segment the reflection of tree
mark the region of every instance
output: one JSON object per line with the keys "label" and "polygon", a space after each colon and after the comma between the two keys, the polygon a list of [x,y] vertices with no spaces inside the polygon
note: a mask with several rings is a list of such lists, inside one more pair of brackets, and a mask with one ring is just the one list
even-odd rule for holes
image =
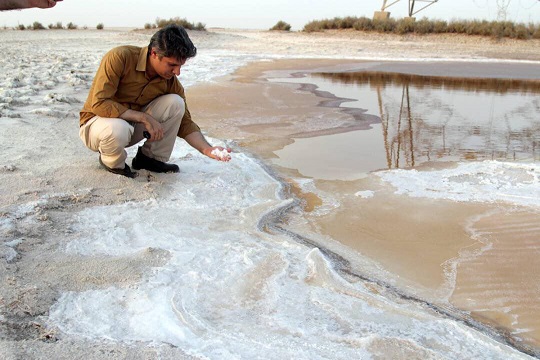
{"label": "reflection of tree", "polygon": [[436,76],[428,76],[388,72],[349,72],[345,73],[321,73],[316,75],[321,77],[330,79],[349,84],[367,84],[371,85],[382,84],[383,86],[408,84],[412,85],[417,89],[431,88],[450,89],[475,92],[482,91],[488,93],[493,93],[504,94],[508,92],[536,93],[540,92],[540,80],[523,80],[488,78],[471,78]]}
{"label": "reflection of tree", "polygon": [[[511,159],[536,157],[536,149],[540,142],[539,125],[534,117],[538,112],[540,100],[533,95],[540,93],[540,81],[534,80],[477,79],[421,76],[393,73],[376,73],[364,72],[357,73],[321,74],[325,78],[329,77],[334,81],[367,85],[376,91],[388,168],[412,167],[422,162],[437,159],[449,160],[464,159]],[[459,94],[458,99],[472,104],[453,103],[452,94]],[[484,105],[488,101],[492,104],[483,109],[475,103],[476,99],[481,99],[480,103]],[[513,102],[504,98],[516,99],[516,95],[527,100]],[[500,102],[506,104],[496,111],[495,106]]]}

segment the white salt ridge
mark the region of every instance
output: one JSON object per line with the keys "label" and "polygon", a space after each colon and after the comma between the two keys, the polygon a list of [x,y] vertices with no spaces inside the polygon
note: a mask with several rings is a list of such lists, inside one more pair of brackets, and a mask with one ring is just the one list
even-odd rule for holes
{"label": "white salt ridge", "polygon": [[29,113],[34,114],[44,115],[49,117],[58,118],[62,118],[66,117],[71,114],[69,111],[60,110],[52,108],[46,107],[42,107],[40,108],[34,109],[29,111]]}
{"label": "white salt ridge", "polygon": [[[8,263],[15,259],[18,254],[14,248],[23,241],[19,239],[9,241],[5,241],[0,244],[0,259],[4,259]],[[13,219],[9,218],[0,218],[0,239],[11,239],[10,234],[14,231],[15,227],[13,223]]]}
{"label": "white salt ridge", "polygon": [[17,257],[18,253],[12,247],[4,246],[0,246],[0,259],[3,259],[8,263],[12,261]]}
{"label": "white salt ridge", "polygon": [[410,357],[433,358],[519,359],[525,356],[457,322],[436,317],[415,305],[397,304],[374,293],[359,283],[351,284],[340,277],[319,250],[300,245],[288,237],[263,233],[256,229],[260,217],[271,209],[290,203],[277,196],[281,185],[265,173],[258,163],[240,152],[227,166],[202,156],[182,142],[178,142],[172,159],[183,169],[175,181],[169,197],[142,202],[89,208],[74,216],[72,226],[77,237],[66,246],[69,253],[92,256],[123,256],[158,247],[170,253],[168,264],[150,270],[138,284],[92,291],[64,293],[50,311],[49,324],[70,335],[117,341],[143,341],[153,343],[167,343],[180,347],[190,354],[211,359],[263,358],[268,359],[339,359],[366,358],[393,348]]}
{"label": "white salt ridge", "polygon": [[437,199],[445,199],[455,201],[489,203],[501,202],[513,205],[527,206],[536,208],[540,207],[540,164],[534,163],[514,163],[494,161],[485,161],[483,162],[475,162],[459,163],[456,168],[430,171],[407,170],[399,169],[376,172],[375,174],[385,181],[393,185],[396,189],[395,193],[407,195],[413,197],[421,197]]}
{"label": "white salt ridge", "polygon": [[55,103],[59,102],[62,103],[73,104],[80,103],[80,102],[77,98],[69,96],[63,95],[65,94],[58,93],[52,92],[54,93],[49,93],[45,96],[43,100],[48,103]]}
{"label": "white salt ridge", "polygon": [[4,165],[0,166],[0,172],[13,172],[17,170],[17,168],[16,166],[11,164],[6,164],[8,165]]}
{"label": "white salt ridge", "polygon": [[374,192],[369,190],[364,190],[366,191],[359,191],[354,194],[355,196],[367,199],[367,198],[371,198],[373,197],[375,193]]}
{"label": "white salt ridge", "polygon": [[[18,233],[17,229],[17,225],[22,223],[31,224],[37,224],[38,220],[37,217],[40,207],[47,203],[47,199],[40,199],[42,200],[35,201],[18,206],[12,213],[3,214],[0,218],[0,259],[4,259],[8,263],[12,261],[17,257],[18,253],[16,249],[24,240],[21,238],[13,238],[14,235]],[[11,172],[16,170],[15,166],[9,165],[0,168],[1,169],[7,168],[7,171]]]}

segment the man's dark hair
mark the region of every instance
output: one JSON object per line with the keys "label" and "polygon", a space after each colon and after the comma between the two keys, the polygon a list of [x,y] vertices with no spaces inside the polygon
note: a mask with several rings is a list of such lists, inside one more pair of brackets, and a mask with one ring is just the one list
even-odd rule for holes
{"label": "man's dark hair", "polygon": [[197,50],[193,44],[184,28],[175,24],[170,24],[156,32],[151,39],[148,48],[149,54],[154,47],[156,53],[160,56],[171,57],[178,59],[187,59],[196,56]]}

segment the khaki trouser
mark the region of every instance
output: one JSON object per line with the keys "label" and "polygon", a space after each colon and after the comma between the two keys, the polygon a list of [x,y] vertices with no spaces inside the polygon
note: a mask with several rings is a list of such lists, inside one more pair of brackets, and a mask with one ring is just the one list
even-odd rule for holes
{"label": "khaki trouser", "polygon": [[[120,169],[124,168],[127,155],[125,148],[136,144],[144,138],[143,133],[146,129],[142,123],[132,123],[122,119],[96,116],[80,127],[79,136],[88,148],[101,154],[101,160],[107,167]],[[158,97],[141,110],[150,115],[163,125],[164,137],[159,141],[145,142],[141,150],[146,156],[165,162],[170,158],[185,109],[185,102],[178,94],[169,94]]]}

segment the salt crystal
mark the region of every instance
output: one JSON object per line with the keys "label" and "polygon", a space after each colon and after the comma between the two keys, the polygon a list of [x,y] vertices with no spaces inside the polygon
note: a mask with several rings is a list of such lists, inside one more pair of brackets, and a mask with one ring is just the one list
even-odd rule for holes
{"label": "salt crystal", "polygon": [[217,157],[221,160],[223,160],[230,159],[230,155],[228,151],[226,149],[220,150],[216,148],[217,149],[212,150],[211,154]]}

